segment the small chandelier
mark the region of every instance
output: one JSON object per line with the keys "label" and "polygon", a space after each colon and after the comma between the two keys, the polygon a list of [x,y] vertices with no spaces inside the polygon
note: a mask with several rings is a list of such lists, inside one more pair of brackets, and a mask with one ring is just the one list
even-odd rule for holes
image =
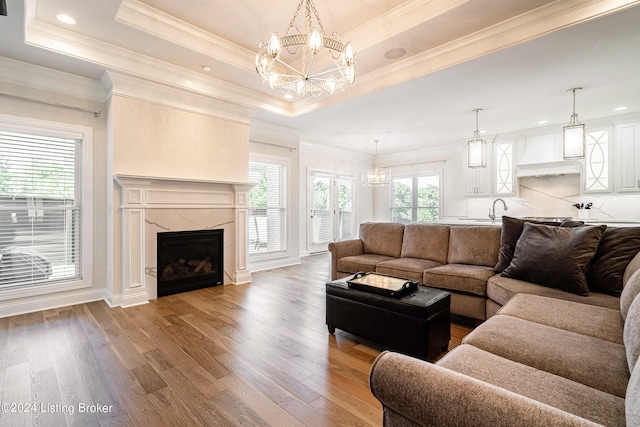
{"label": "small chandelier", "polygon": [[585,125],[578,121],[578,116],[575,110],[575,91],[583,89],[579,87],[567,90],[573,92],[573,112],[571,116],[570,122],[567,126],[563,127],[563,159],[580,159],[585,157]]}
{"label": "small chandelier", "polygon": [[475,109],[472,111],[476,113],[476,128],[474,132],[472,140],[468,140],[468,168],[481,168],[486,167],[486,141],[480,137],[480,133],[478,127],[478,113],[483,109]]}
{"label": "small chandelier", "polygon": [[[327,36],[324,30],[313,0],[301,0],[284,36],[280,37],[277,33],[273,33],[268,43],[260,42],[259,51],[256,56],[256,70],[263,83],[267,82],[271,88],[279,88],[287,95],[297,94],[300,98],[310,94],[317,97],[324,93],[333,94],[337,88],[344,91],[348,85],[354,82],[355,77],[356,55],[350,43],[343,43],[337,33]],[[323,52],[327,52],[331,57],[331,64],[323,68],[313,70],[322,59],[317,56]],[[304,3],[305,8],[304,34],[295,25],[298,15]]]}
{"label": "small chandelier", "polygon": [[368,169],[362,171],[362,186],[385,186],[390,184],[391,176],[391,170],[384,168],[378,168],[377,165],[377,145],[379,140],[374,140],[376,150],[375,148],[374,168]]}

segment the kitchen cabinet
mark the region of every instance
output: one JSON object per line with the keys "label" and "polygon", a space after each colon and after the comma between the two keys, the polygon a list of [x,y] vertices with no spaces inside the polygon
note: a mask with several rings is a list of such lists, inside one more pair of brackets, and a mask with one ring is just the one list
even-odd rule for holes
{"label": "kitchen cabinet", "polygon": [[493,194],[496,196],[511,196],[516,195],[517,183],[515,178],[514,153],[514,141],[503,141],[494,143],[493,148]]}
{"label": "kitchen cabinet", "polygon": [[621,192],[640,192],[640,122],[630,122],[615,124],[616,172],[616,191]]}
{"label": "kitchen cabinet", "polygon": [[606,128],[600,129],[588,129],[586,137],[586,146],[583,173],[581,174],[582,194],[599,193],[608,193],[612,191],[613,182],[611,170],[611,151],[612,145],[609,140],[610,131]]}

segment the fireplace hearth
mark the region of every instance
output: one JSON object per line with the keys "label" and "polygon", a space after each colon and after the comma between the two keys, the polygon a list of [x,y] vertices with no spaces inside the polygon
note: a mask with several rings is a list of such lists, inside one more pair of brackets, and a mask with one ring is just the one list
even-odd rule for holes
{"label": "fireplace hearth", "polygon": [[223,284],[223,239],[224,229],[204,230],[157,233],[157,297],[159,297]]}

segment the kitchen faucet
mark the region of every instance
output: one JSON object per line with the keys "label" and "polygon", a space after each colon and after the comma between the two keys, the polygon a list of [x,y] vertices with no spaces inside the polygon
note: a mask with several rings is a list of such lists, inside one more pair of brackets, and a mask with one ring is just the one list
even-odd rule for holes
{"label": "kitchen faucet", "polygon": [[489,211],[489,215],[488,215],[492,222],[494,222],[496,217],[495,214],[495,206],[498,201],[502,202],[504,209],[505,212],[506,210],[507,212],[508,208],[504,200],[500,198],[498,198],[493,201],[493,205],[491,210]]}

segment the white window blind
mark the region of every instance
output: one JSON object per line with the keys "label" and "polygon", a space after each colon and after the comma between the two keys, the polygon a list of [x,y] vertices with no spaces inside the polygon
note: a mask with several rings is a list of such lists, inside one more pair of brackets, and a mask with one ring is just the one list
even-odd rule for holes
{"label": "white window blind", "polygon": [[82,150],[82,140],[12,132],[0,131],[0,290],[32,286],[82,278],[81,240]]}
{"label": "white window blind", "polygon": [[282,164],[254,161],[249,164],[249,181],[256,184],[249,193],[249,253],[251,254],[286,251],[286,219],[287,215],[286,166]]}

